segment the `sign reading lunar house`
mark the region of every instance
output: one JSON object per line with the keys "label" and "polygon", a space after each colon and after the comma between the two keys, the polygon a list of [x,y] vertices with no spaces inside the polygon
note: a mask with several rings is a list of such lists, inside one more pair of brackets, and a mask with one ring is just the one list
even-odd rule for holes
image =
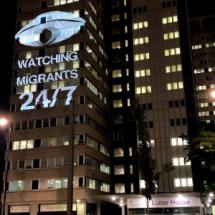
{"label": "sign reading lunar house", "polygon": [[[15,35],[15,39],[24,45],[34,47],[39,47],[51,45],[60,42],[69,38],[80,31],[80,28],[85,25],[85,21],[81,18],[76,16],[72,13],[69,12],[54,11],[41,14],[31,21],[24,27]],[[65,101],[65,105],[69,105],[72,99],[72,96],[78,85],[73,85],[71,86],[64,86],[56,88],[51,97],[52,98],[48,98],[48,89],[41,90],[35,99],[33,94],[30,90],[27,92],[22,92],[19,97],[20,100],[24,100],[20,110],[28,110],[35,109],[38,104],[42,104],[43,108],[54,107],[56,103],[58,98],[58,93],[66,91],[67,93],[67,97]],[[48,73],[32,74],[27,73],[26,75],[21,76],[17,77],[16,84],[17,87],[23,87],[27,85],[32,85],[43,84],[51,82],[63,81],[70,80],[78,78],[78,73],[77,69],[70,68],[72,69],[67,69]],[[51,65],[75,61],[79,60],[77,52],[71,50],[64,53],[58,53],[50,55],[40,56],[32,58],[22,59],[17,61],[17,65],[20,70],[25,69],[29,69],[42,66],[51,66]]]}

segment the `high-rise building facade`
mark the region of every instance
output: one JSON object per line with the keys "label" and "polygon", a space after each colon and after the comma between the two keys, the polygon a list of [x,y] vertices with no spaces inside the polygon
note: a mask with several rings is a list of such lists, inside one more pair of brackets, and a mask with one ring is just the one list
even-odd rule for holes
{"label": "high-rise building facade", "polygon": [[[109,125],[109,98],[106,56],[104,42],[103,1],[62,0],[32,1],[17,1],[16,32],[19,32],[14,51],[12,86],[10,103],[11,111],[11,121],[10,148],[6,155],[8,169],[5,173],[5,179],[8,185],[5,195],[5,204],[4,208],[5,214],[25,214],[66,213],[67,208],[74,211],[78,214],[95,214],[98,209],[94,196],[110,192],[110,154]],[[71,27],[77,34],[66,40],[64,36],[71,33]],[[81,26],[77,31],[76,27],[79,22]]]}
{"label": "high-rise building facade", "polygon": [[[137,101],[145,111],[145,126],[150,135],[149,147],[156,162],[156,170],[161,174],[152,206],[152,214],[166,214],[171,212],[175,214],[190,213],[200,214],[200,202],[195,193],[191,162],[185,160],[187,153],[187,141],[183,138],[191,132],[198,115],[206,120],[213,120],[214,112],[214,102],[204,100],[202,91],[213,87],[213,62],[208,63],[206,54],[197,53],[202,47],[199,41],[200,34],[192,34],[192,47],[191,45],[189,23],[186,0],[112,0],[107,3],[97,0],[58,0],[34,1],[17,0],[16,32],[31,24],[30,20],[39,19],[39,25],[48,26],[45,32],[36,26],[34,33],[32,44],[39,40],[35,46],[21,45],[20,42],[27,43],[28,37],[15,43],[11,97],[10,103],[12,121],[10,150],[6,154],[8,169],[4,174],[8,185],[5,197],[6,203],[4,209],[6,213],[46,214],[51,213],[66,213],[67,208],[72,209],[79,215],[90,214],[111,214],[104,210],[102,201],[110,201],[116,204],[127,205],[127,214],[144,214],[145,204],[138,195],[144,183],[139,176],[138,167],[135,157],[138,143],[135,114],[135,108]],[[51,28],[51,14],[46,12],[72,12],[75,18],[82,17],[86,22],[79,32],[66,40],[56,43],[60,30]],[[208,51],[212,50],[213,40],[208,39],[203,45]],[[183,200],[176,196],[181,193],[185,194]],[[69,20],[57,19],[61,24]],[[191,46],[194,50],[191,57]]]}

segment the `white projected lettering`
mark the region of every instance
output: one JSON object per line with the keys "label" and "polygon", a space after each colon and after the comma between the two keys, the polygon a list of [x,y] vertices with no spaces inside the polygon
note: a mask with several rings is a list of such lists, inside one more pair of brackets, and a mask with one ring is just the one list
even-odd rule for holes
{"label": "white projected lettering", "polygon": [[19,41],[22,44],[29,46],[41,46],[48,45],[60,42],[69,38],[80,31],[81,26],[85,26],[85,21],[83,18],[75,16],[74,14],[70,12],[52,11],[53,12],[48,12],[41,14],[31,21],[16,34],[15,39]]}
{"label": "white projected lettering", "polygon": [[53,55],[40,57],[32,58],[28,59],[18,60],[18,67],[21,69],[25,68],[29,68],[41,66],[48,65],[65,62],[74,61],[78,59],[77,52],[65,52],[67,53]]}
{"label": "white projected lettering", "polygon": [[77,87],[78,86],[69,86],[65,87],[60,87],[55,90],[51,98],[49,100],[48,95],[48,90],[46,89],[41,91],[37,96],[34,101],[33,97],[34,97],[32,92],[24,93],[20,95],[19,99],[23,99],[26,98],[25,102],[21,106],[20,111],[29,110],[35,109],[37,105],[39,105],[44,108],[49,108],[54,107],[57,101],[57,96],[58,96],[60,92],[67,92],[66,97],[65,105],[70,105],[70,104],[72,101],[72,96]]}
{"label": "white projected lettering", "polygon": [[58,81],[70,79],[76,79],[78,78],[78,74],[76,69],[72,69],[74,70],[65,70],[57,72],[50,73],[46,74],[44,73],[36,75],[31,75],[19,77],[17,77],[16,84],[18,86],[20,86],[32,84],[47,83],[53,81]]}

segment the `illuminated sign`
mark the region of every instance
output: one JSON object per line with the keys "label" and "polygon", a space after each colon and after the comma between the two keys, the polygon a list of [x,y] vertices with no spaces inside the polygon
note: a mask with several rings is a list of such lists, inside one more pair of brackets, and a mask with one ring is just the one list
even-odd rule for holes
{"label": "illuminated sign", "polygon": [[17,40],[22,44],[29,46],[39,46],[48,45],[60,42],[64,40],[69,38],[75,34],[79,32],[80,28],[85,25],[85,23],[84,19],[80,18],[69,12],[51,11],[53,12],[49,12],[41,14],[31,21],[24,27],[15,35],[15,39]]}
{"label": "illuminated sign", "polygon": [[[85,23],[85,22],[82,18],[78,17],[71,13],[67,12],[54,11],[41,14],[31,21],[17,33],[15,37],[21,44],[29,46],[40,46],[49,45],[60,42],[76,34]],[[57,101],[57,97],[58,97],[60,93],[66,93],[65,105],[69,105],[72,100],[72,96],[77,87],[78,86],[64,86],[58,88],[54,90],[52,94],[48,92],[48,89],[45,89],[39,92],[36,96],[31,92],[21,93],[19,97],[20,100],[26,99],[25,100],[20,109],[22,111],[35,109],[39,105],[44,108],[54,107]],[[67,69],[65,70],[57,71],[49,73],[34,74],[17,77],[16,83],[17,87],[20,87],[28,85],[35,85],[40,83],[44,83],[60,81],[71,79],[78,79],[78,73],[77,69]],[[48,56],[41,56],[33,58],[18,60],[17,63],[19,69],[25,69],[49,65],[78,60],[77,52],[69,51],[65,53],[56,54]]]}

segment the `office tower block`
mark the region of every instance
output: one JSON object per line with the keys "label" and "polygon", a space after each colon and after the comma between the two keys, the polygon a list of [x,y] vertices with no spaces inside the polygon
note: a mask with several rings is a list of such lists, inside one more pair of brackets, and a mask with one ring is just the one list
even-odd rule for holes
{"label": "office tower block", "polygon": [[16,41],[14,52],[12,87],[10,102],[12,120],[10,138],[11,144],[6,156],[8,167],[5,173],[5,179],[8,185],[7,191],[5,191],[5,214],[16,213],[44,214],[49,213],[66,213],[67,208],[74,211],[78,214],[89,214],[96,213],[97,208],[94,196],[110,192],[110,154],[109,125],[109,99],[106,57],[107,59],[104,43],[103,1],[60,0],[42,1],[17,1],[16,32]]}

